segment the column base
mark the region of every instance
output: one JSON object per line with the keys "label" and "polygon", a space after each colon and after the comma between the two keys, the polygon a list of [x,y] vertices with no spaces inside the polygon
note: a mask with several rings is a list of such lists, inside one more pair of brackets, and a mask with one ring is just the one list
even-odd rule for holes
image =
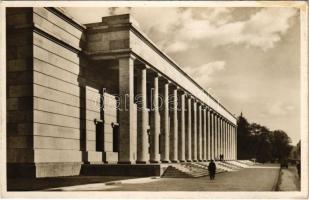
{"label": "column base", "polygon": [[163,160],[160,162],[165,163],[170,163],[170,161],[168,160]]}
{"label": "column base", "polygon": [[180,160],[180,162],[186,162],[186,160]]}
{"label": "column base", "polygon": [[180,161],[176,160],[173,160],[170,162],[174,163],[178,163]]}
{"label": "column base", "polygon": [[131,161],[118,161],[117,165],[118,164],[135,164],[135,162]]}
{"label": "column base", "polygon": [[150,162],[146,161],[136,161],[136,164],[148,164]]}
{"label": "column base", "polygon": [[150,163],[160,163],[160,161],[150,161]]}
{"label": "column base", "polygon": [[199,160],[193,160],[193,162],[197,162]]}
{"label": "column base", "polygon": [[192,162],[192,160],[187,160],[187,162]]}

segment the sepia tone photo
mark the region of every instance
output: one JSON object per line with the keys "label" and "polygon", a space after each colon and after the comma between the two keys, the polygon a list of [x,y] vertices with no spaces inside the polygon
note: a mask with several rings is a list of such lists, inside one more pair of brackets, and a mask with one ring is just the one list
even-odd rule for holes
{"label": "sepia tone photo", "polygon": [[83,194],[90,191],[98,197],[110,197],[133,198],[153,192],[161,192],[151,198],[216,198],[234,192],[229,198],[244,197],[251,198],[284,197],[307,198],[308,192],[308,135],[308,108],[307,17],[307,4],[303,2],[253,4],[254,2],[234,2],[223,4],[170,3],[166,4],[153,3],[145,4],[119,3],[91,4],[87,7],[77,4],[58,6],[38,6],[1,4],[4,30],[2,80],[1,84],[2,127],[3,177],[1,187],[3,196],[43,195]]}

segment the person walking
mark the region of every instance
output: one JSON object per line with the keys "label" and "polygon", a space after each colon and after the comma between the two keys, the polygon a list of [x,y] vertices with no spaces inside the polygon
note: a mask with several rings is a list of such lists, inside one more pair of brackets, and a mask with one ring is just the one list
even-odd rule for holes
{"label": "person walking", "polygon": [[210,180],[214,180],[215,178],[216,169],[216,165],[212,159],[211,160],[209,166],[208,164],[208,168],[210,179]]}

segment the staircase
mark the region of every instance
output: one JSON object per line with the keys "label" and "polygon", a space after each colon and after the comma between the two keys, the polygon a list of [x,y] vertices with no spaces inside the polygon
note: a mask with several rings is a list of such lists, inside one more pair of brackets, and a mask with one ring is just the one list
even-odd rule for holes
{"label": "staircase", "polygon": [[[220,165],[218,165],[218,162],[214,162],[216,163],[216,173],[220,173],[228,171],[226,168]],[[194,164],[200,165],[204,167],[208,170],[208,166],[210,162],[198,162],[200,163],[196,163]]]}
{"label": "staircase", "polygon": [[221,168],[229,172],[232,171],[236,171],[238,168],[232,166],[225,163],[221,161],[217,161],[219,162],[216,162],[217,168]]}
{"label": "staircase", "polygon": [[225,162],[231,165],[233,165],[240,168],[247,168],[251,166],[242,162],[236,161],[227,161]]}
{"label": "staircase", "polygon": [[[172,164],[168,166],[164,173],[163,172],[162,178],[194,178],[198,177],[207,176],[208,174],[208,168],[209,162],[187,162],[189,163],[184,163]],[[249,161],[217,161],[216,164],[217,170],[216,168],[216,173],[230,172],[240,170],[243,168],[247,168],[254,164],[253,162]]]}
{"label": "staircase", "polygon": [[188,163],[184,164],[180,164],[169,166],[163,174],[162,177],[167,178],[193,178],[200,177],[208,175],[208,171],[203,169],[187,165]]}
{"label": "staircase", "polygon": [[255,163],[249,160],[237,160],[237,162],[251,166],[255,164]]}
{"label": "staircase", "polygon": [[[169,166],[163,174],[162,177],[167,178],[189,178],[189,177],[193,178],[207,176],[208,174],[208,166],[209,162],[194,162],[190,163],[182,163],[176,164]],[[220,173],[228,171],[218,165],[217,168],[216,173]]]}

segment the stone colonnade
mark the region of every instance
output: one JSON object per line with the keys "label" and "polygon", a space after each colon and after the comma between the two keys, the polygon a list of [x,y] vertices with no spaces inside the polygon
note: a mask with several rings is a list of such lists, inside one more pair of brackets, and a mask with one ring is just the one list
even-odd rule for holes
{"label": "stone colonnade", "polygon": [[134,56],[119,58],[119,94],[120,98],[119,121],[120,126],[119,159],[119,163],[133,164],[136,163],[148,163],[191,162],[206,161],[212,159],[219,160],[220,155],[224,155],[224,160],[237,160],[237,137],[236,125],[225,118],[214,109],[208,106],[206,102],[201,101],[166,78],[145,64],[136,66]]}

